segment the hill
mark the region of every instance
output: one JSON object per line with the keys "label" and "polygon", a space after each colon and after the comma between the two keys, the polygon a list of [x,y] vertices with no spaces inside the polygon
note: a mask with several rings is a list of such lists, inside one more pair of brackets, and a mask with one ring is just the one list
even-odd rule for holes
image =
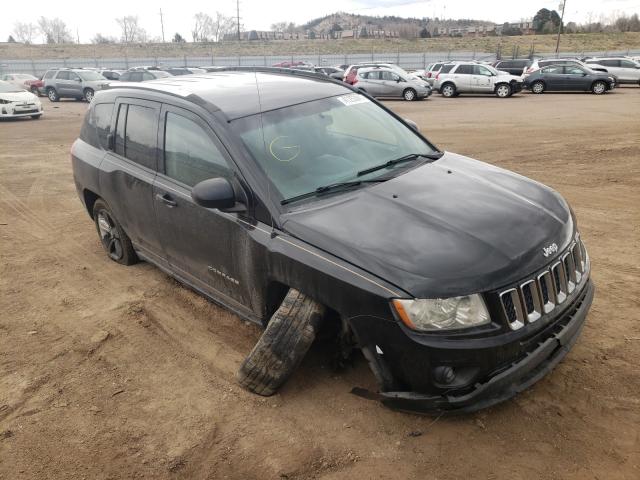
{"label": "hill", "polygon": [[[152,57],[213,56],[217,57],[279,55],[321,55],[363,53],[420,52],[452,52],[459,51],[496,52],[499,47],[504,55],[510,55],[515,48],[522,54],[528,54],[532,46],[536,53],[550,53],[555,50],[555,35],[532,35],[513,37],[481,37],[410,39],[394,38],[390,39],[294,40],[255,41],[212,43],[119,44],[81,45],[74,44],[60,45],[26,45],[15,43],[0,43],[0,63],[5,59],[104,58],[125,57]],[[566,34],[562,36],[561,51],[576,53],[584,52],[640,50],[640,32],[618,33]]]}

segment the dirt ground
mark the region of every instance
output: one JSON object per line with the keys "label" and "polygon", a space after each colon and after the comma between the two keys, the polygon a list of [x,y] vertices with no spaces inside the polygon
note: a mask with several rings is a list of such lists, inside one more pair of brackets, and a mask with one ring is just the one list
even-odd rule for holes
{"label": "dirt ground", "polygon": [[560,191],[574,207],[592,262],[597,295],[581,338],[562,364],[538,384],[509,402],[473,415],[436,418],[397,413],[348,393],[354,385],[375,389],[374,378],[360,357],[344,372],[331,371],[326,347],[316,345],[281,393],[265,400],[237,387],[233,375],[261,332],[190,292],[147,263],[125,268],[106,259],[91,221],[76,196],[69,158],[69,147],[78,134],[86,104],[73,101],[45,102],[44,118],[0,123],[0,479],[325,479],[640,479],[640,87],[625,87],[603,96],[584,94],[522,94],[506,100],[489,97],[432,98],[425,102],[389,102],[392,108],[417,122],[430,139],[443,148],[505,167],[545,183]]}

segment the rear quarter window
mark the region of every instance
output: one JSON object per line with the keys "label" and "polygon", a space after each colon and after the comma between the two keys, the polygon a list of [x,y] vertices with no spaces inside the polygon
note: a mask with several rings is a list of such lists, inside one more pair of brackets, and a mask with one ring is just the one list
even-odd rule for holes
{"label": "rear quarter window", "polygon": [[107,136],[110,131],[113,107],[114,103],[97,104],[92,108],[87,111],[80,133],[80,139],[97,148],[107,149]]}

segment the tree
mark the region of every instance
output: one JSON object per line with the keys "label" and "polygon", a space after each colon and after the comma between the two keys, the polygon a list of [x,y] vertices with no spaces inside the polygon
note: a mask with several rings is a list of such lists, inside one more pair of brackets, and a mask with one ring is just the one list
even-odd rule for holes
{"label": "tree", "polygon": [[60,18],[48,19],[44,17],[40,17],[38,20],[38,28],[45,39],[46,43],[53,44],[72,43],[72,36],[65,23]]}
{"label": "tree", "polygon": [[545,8],[541,8],[536,14],[533,19],[533,27],[536,33],[551,33],[558,30],[561,23],[561,18],[557,11],[551,11]]}
{"label": "tree", "polygon": [[172,40],[172,42],[177,43],[184,43],[186,42],[184,38],[178,33],[176,32]]}
{"label": "tree", "polygon": [[27,44],[32,44],[38,32],[38,27],[31,23],[26,23],[16,22],[14,26],[13,36],[20,42]]}
{"label": "tree", "polygon": [[420,38],[431,38],[431,34],[427,28],[425,26],[420,32],[419,34]]}
{"label": "tree", "polygon": [[16,43],[16,41],[12,35],[9,35],[7,42],[10,43]]}
{"label": "tree", "polygon": [[361,29],[360,34],[359,33],[360,38],[368,38],[369,36],[368,32],[365,26],[364,25]]}
{"label": "tree", "polygon": [[209,15],[201,12],[194,15],[194,26],[192,30],[192,37],[194,42],[207,42],[212,33],[214,20]]}
{"label": "tree", "polygon": [[219,12],[216,12],[216,16],[214,20],[213,20],[211,36],[213,41],[219,42],[223,40],[225,35],[231,33],[236,29],[235,17],[228,17],[224,15]]}
{"label": "tree", "polygon": [[97,44],[109,44],[116,43],[116,39],[113,37],[109,37],[101,35],[103,34],[97,33],[93,38],[90,43]]}
{"label": "tree", "polygon": [[146,32],[138,23],[138,16],[125,16],[115,19],[121,29],[121,41],[124,43],[145,42],[147,37]]}

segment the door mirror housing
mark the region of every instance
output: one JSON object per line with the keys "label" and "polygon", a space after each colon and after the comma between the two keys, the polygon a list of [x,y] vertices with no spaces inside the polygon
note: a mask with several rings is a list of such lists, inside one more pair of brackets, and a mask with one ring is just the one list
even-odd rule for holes
{"label": "door mirror housing", "polygon": [[229,209],[235,206],[236,201],[235,197],[235,193],[231,184],[228,179],[221,177],[210,179],[202,181],[194,186],[191,192],[191,197],[196,204],[205,208],[216,209]]}
{"label": "door mirror housing", "polygon": [[413,121],[407,118],[403,118],[404,122],[410,126],[410,127],[416,131],[419,131],[419,128],[417,124]]}

